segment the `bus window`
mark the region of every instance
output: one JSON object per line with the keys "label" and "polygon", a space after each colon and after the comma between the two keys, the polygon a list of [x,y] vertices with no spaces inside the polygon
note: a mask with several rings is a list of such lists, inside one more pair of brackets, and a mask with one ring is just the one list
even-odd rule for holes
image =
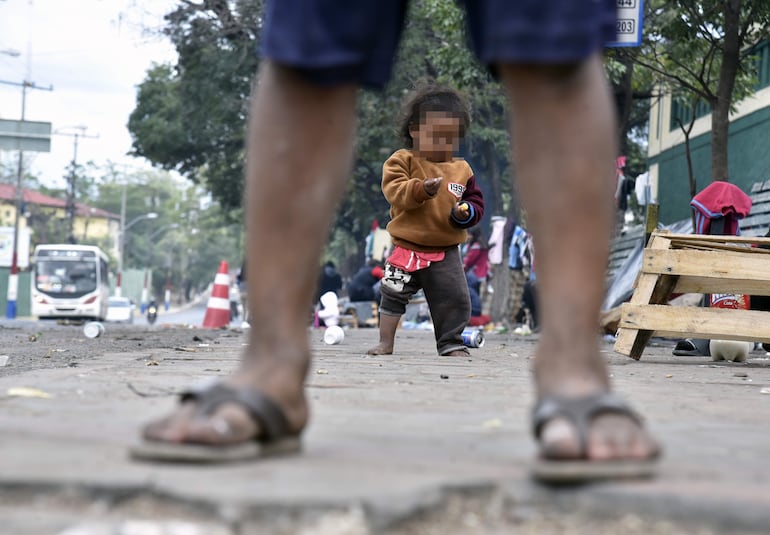
{"label": "bus window", "polygon": [[96,288],[96,266],[92,263],[78,263],[73,263],[68,275],[74,285],[76,293],[86,293],[94,291]]}
{"label": "bus window", "polygon": [[39,260],[36,266],[36,286],[41,291],[53,294],[84,294],[94,291],[97,287],[96,263],[55,260]]}

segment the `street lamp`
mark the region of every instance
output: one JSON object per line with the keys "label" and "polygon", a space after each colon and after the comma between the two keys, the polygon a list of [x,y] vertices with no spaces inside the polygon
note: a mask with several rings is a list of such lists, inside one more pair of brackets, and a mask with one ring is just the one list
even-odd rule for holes
{"label": "street lamp", "polygon": [[125,237],[126,231],[138,222],[145,219],[156,219],[159,215],[155,212],[151,212],[137,216],[129,222],[125,224],[125,211],[121,210],[121,222],[119,234],[118,269],[115,292],[115,296],[120,297],[121,293],[122,278],[125,241]]}
{"label": "street lamp", "polygon": [[[144,277],[144,283],[141,296],[140,310],[143,315],[145,311],[148,303],[148,274],[145,270]],[[167,230],[179,228],[180,225],[177,223],[172,223],[156,230],[149,235],[148,240],[151,244],[154,238],[159,234]]]}
{"label": "street lamp", "polygon": [[149,237],[148,236],[148,241],[152,242],[153,238],[154,238],[159,234],[167,230],[175,229],[179,228],[180,225],[177,223],[173,223],[162,227],[151,233]]}

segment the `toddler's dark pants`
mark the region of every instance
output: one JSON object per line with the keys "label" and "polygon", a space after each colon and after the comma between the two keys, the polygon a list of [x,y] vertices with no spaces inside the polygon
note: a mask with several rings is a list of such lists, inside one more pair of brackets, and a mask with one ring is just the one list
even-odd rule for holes
{"label": "toddler's dark pants", "polygon": [[406,272],[387,263],[381,285],[381,293],[380,314],[399,316],[404,314],[407,304],[414,294],[422,288],[429,307],[433,323],[438,353],[442,355],[458,350],[467,350],[462,340],[462,332],[466,327],[470,317],[470,298],[459,249],[455,247],[446,251],[444,260],[432,263],[427,268],[412,272]]}

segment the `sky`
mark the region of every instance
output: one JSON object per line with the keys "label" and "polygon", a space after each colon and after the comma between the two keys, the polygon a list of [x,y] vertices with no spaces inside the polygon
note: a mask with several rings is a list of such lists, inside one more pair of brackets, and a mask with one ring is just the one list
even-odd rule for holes
{"label": "sky", "polygon": [[[178,0],[0,0],[0,119],[21,119],[23,99],[25,120],[52,122],[51,153],[25,153],[25,161],[30,171],[48,187],[64,187],[66,168],[75,155],[75,133],[82,134],[77,140],[77,162],[82,165],[89,161],[101,166],[109,161],[119,163],[125,171],[151,167],[146,160],[127,156],[132,144],[126,124],[135,105],[136,91],[152,63],[174,62],[174,47],[156,31],[163,26],[163,15],[172,9]],[[17,153],[5,151],[0,155],[5,163],[17,161]],[[27,89],[25,100],[21,85],[24,80],[44,89]]]}

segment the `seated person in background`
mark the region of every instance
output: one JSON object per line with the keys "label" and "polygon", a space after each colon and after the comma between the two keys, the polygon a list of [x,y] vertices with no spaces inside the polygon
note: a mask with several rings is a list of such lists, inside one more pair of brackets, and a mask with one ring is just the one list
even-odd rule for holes
{"label": "seated person in background", "polygon": [[337,272],[335,264],[331,261],[327,261],[324,265],[322,269],[318,284],[317,301],[320,301],[321,296],[330,291],[337,293],[342,289],[342,280],[341,275]]}
{"label": "seated person in background", "polygon": [[525,284],[523,291],[521,304],[516,318],[516,322],[526,326],[533,331],[539,331],[537,309],[537,291],[535,280],[531,278]]}
{"label": "seated person in background", "polygon": [[317,313],[320,324],[327,326],[339,325],[340,314],[339,310],[338,297],[334,291],[329,291],[320,296],[320,303],[321,307]]}
{"label": "seated person in background", "polygon": [[366,301],[380,301],[379,287],[379,283],[384,274],[383,269],[379,262],[375,260],[370,260],[353,276],[347,287],[348,292],[348,296],[351,302]]}
{"label": "seated person in background", "polygon": [[483,234],[480,226],[475,226],[469,232],[469,236],[464,258],[463,263],[469,288],[473,288],[480,295],[482,291],[481,287],[488,277],[489,271],[489,265],[488,254],[490,246]]}
{"label": "seated person in background", "polygon": [[485,325],[491,321],[491,317],[488,315],[482,314],[482,300],[476,288],[471,284],[471,280],[468,278],[468,287],[471,304],[471,316],[468,323],[468,327],[476,327]]}

